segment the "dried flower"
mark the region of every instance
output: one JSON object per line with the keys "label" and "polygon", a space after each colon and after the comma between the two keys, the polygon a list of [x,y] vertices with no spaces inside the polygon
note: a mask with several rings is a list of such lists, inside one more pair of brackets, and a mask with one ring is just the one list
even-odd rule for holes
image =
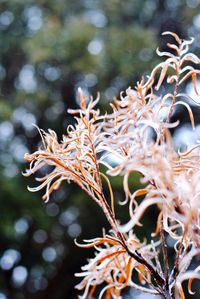
{"label": "dried flower", "polygon": [[[157,48],[157,55],[167,58],[155,67],[148,78],[137,83],[134,89],[130,88],[111,104],[112,110],[111,114],[101,115],[95,107],[99,99],[95,100],[88,98],[79,88],[80,109],[69,111],[75,115],[76,125],[67,127],[67,135],[63,135],[62,141],[58,142],[56,133],[51,130],[47,133],[39,129],[44,147],[32,154],[26,154],[25,158],[30,164],[30,168],[23,174],[29,176],[47,165],[52,167],[49,173],[38,179],[41,183],[38,187],[29,188],[30,192],[46,188],[43,198],[47,202],[53,190],[58,189],[62,181],[73,181],[83,189],[99,206],[103,211],[111,226],[110,234],[104,234],[102,238],[98,238],[86,241],[86,245],[77,245],[85,248],[94,247],[97,254],[82,268],[83,272],[76,275],[84,278],[77,288],[84,291],[80,298],[92,298],[93,293],[100,284],[105,285],[100,292],[99,299],[105,294],[106,298],[121,298],[121,293],[126,287],[137,288],[145,292],[160,294],[165,298],[185,299],[185,295],[182,286],[183,280],[188,280],[188,292],[192,294],[191,286],[193,279],[200,279],[200,267],[190,271],[191,261],[200,254],[200,145],[198,141],[191,147],[182,152],[175,150],[170,130],[179,126],[179,121],[171,122],[171,116],[180,104],[186,108],[190,118],[192,128],[196,129],[192,110],[187,102],[190,97],[182,91],[184,84],[191,78],[195,93],[198,94],[196,81],[200,71],[194,67],[200,64],[200,59],[194,54],[189,52],[189,47],[193,40],[182,40],[174,32],[164,32],[163,35],[170,34],[175,40],[175,44],[166,44],[172,52],[160,52]],[[115,201],[109,176],[124,176],[123,184],[126,197],[122,204],[129,204],[129,221],[125,224],[120,224],[115,215]],[[150,244],[140,241],[135,234],[135,226],[141,226],[141,221],[147,209],[153,205],[157,206],[160,211],[157,221],[156,231],[152,233],[152,240]],[[134,172],[140,173],[144,187],[133,192],[129,186],[129,175]],[[174,243],[175,260],[171,270],[168,264],[168,252],[166,234]],[[106,180],[110,193],[110,200],[105,198],[102,186],[102,179]],[[169,87],[169,93],[160,95],[161,86],[165,84]],[[100,173],[99,164],[106,166],[107,174]],[[134,271],[138,271],[138,278],[132,275]],[[113,165],[111,157],[119,162]],[[153,241],[153,237],[160,237],[158,241]],[[143,196],[143,200],[137,201],[139,196]],[[163,118],[163,110],[168,111]]]}

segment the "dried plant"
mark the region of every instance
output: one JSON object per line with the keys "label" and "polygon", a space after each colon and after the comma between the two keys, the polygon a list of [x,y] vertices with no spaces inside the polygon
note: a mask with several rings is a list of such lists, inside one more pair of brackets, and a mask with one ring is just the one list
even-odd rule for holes
{"label": "dried plant", "polygon": [[[90,99],[79,89],[80,110],[69,110],[75,115],[76,125],[67,127],[67,135],[63,136],[62,141],[58,142],[56,133],[51,130],[47,133],[39,129],[44,147],[31,154],[26,154],[25,158],[30,164],[30,168],[23,174],[28,176],[36,172],[46,165],[52,166],[53,170],[43,177],[36,179],[42,183],[37,188],[29,188],[30,192],[46,188],[43,198],[47,202],[52,191],[58,189],[63,180],[72,181],[81,187],[99,206],[103,211],[111,226],[109,234],[103,233],[103,237],[85,241],[84,245],[76,244],[84,248],[94,247],[96,252],[94,258],[89,260],[87,265],[81,268],[83,272],[76,275],[83,278],[77,288],[84,291],[80,298],[91,298],[97,286],[103,284],[99,298],[122,298],[121,293],[126,287],[138,289],[142,291],[161,295],[165,298],[185,298],[182,282],[188,279],[188,292],[193,295],[191,288],[193,279],[200,279],[200,266],[189,270],[193,260],[198,261],[200,252],[200,142],[195,144],[183,152],[175,150],[170,130],[179,126],[179,121],[171,122],[172,115],[180,104],[187,109],[193,130],[195,126],[193,114],[188,102],[191,98],[183,92],[185,83],[190,79],[195,92],[198,96],[197,85],[197,76],[200,72],[195,66],[200,64],[200,59],[192,53],[188,52],[189,47],[193,40],[182,40],[175,33],[166,32],[162,35],[171,35],[175,40],[174,44],[166,44],[171,52],[160,52],[157,48],[157,55],[167,58],[155,67],[148,78],[136,83],[135,89],[130,88],[111,104],[112,110],[110,114],[101,115],[99,110],[94,110],[99,98],[94,101]],[[124,204],[129,204],[129,221],[125,224],[120,224],[115,215],[115,200],[109,176],[123,176],[123,183],[125,194]],[[151,234],[151,243],[139,240],[135,233],[135,226],[140,226],[145,212],[153,205],[159,209],[159,213],[156,230]],[[131,192],[129,176],[135,172],[140,173],[144,188]],[[175,257],[173,266],[169,268],[167,238],[174,242]],[[102,179],[106,181],[110,194],[110,198],[106,200],[102,186]],[[103,164],[107,169],[106,174],[102,173],[98,167]],[[161,94],[167,84],[170,92]],[[163,110],[167,111],[166,116],[162,118]],[[136,198],[143,196],[142,200]]]}

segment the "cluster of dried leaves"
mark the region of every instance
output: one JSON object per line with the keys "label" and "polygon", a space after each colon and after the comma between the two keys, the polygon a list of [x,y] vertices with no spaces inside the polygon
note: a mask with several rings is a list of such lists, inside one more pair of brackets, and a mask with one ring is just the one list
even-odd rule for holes
{"label": "cluster of dried leaves", "polygon": [[[70,111],[75,115],[76,125],[67,127],[67,133],[59,143],[56,133],[50,129],[47,133],[40,129],[43,147],[32,154],[26,154],[25,158],[31,165],[24,175],[28,176],[38,171],[46,165],[52,166],[52,171],[43,177],[36,179],[42,183],[37,188],[29,188],[30,192],[46,188],[43,198],[47,202],[52,191],[58,189],[62,181],[73,181],[83,189],[99,206],[104,212],[112,228],[109,234],[104,233],[102,238],[87,240],[86,244],[78,246],[87,248],[94,247],[96,251],[94,258],[88,260],[88,264],[82,267],[83,272],[76,275],[84,278],[76,288],[83,290],[83,294],[80,298],[91,298],[97,286],[103,284],[99,298],[121,298],[121,292],[127,287],[136,288],[142,291],[161,295],[165,298],[185,298],[182,282],[188,279],[188,291],[192,294],[191,288],[193,279],[200,279],[200,265],[193,270],[189,270],[193,259],[198,260],[200,253],[200,146],[198,142],[183,152],[175,151],[170,129],[179,126],[179,121],[171,123],[171,117],[177,105],[183,105],[187,110],[194,130],[195,124],[192,110],[187,102],[190,97],[181,91],[186,81],[192,79],[194,91],[198,94],[196,78],[200,71],[194,67],[200,64],[200,59],[192,53],[188,52],[189,47],[193,40],[182,40],[174,33],[165,31],[164,35],[171,35],[175,40],[175,44],[167,44],[171,52],[161,52],[157,49],[157,55],[167,58],[155,67],[148,78],[136,83],[135,89],[127,88],[125,97],[122,93],[111,105],[113,113],[102,115],[94,108],[99,99],[95,100],[87,98],[79,88],[80,110]],[[123,184],[126,197],[122,204],[129,204],[129,212],[130,220],[122,226],[115,215],[115,201],[109,176],[124,176]],[[134,230],[135,226],[141,225],[140,221],[144,216],[145,211],[154,204],[160,211],[157,221],[156,231],[152,235],[152,242],[148,244],[138,239]],[[129,186],[129,176],[134,172],[140,173],[145,187],[133,192]],[[166,236],[174,243],[175,256],[173,268],[168,267],[168,254]],[[105,198],[102,186],[102,179],[106,181],[110,194],[109,200]],[[102,164],[108,169],[106,174],[101,173],[98,167]],[[162,94],[166,85],[171,92]],[[141,201],[136,200],[139,196],[144,196]],[[163,116],[163,110],[168,112]]]}

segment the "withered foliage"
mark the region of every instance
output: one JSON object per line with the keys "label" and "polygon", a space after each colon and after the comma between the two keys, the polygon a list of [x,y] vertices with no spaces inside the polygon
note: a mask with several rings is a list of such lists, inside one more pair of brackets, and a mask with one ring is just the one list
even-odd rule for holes
{"label": "withered foliage", "polygon": [[[189,52],[189,47],[193,40],[182,40],[175,33],[166,32],[162,35],[170,35],[176,40],[174,44],[167,44],[170,52],[160,52],[157,48],[157,54],[166,59],[154,68],[149,77],[138,82],[134,89],[130,88],[111,104],[113,113],[102,115],[95,107],[99,99],[95,100],[87,98],[79,88],[80,110],[70,110],[76,120],[76,125],[67,127],[67,132],[59,143],[56,133],[50,129],[47,133],[39,129],[44,146],[32,154],[26,154],[25,158],[30,164],[30,168],[23,175],[30,176],[48,164],[53,169],[46,175],[37,179],[41,184],[37,187],[28,189],[34,192],[46,187],[43,199],[47,202],[52,191],[58,189],[62,181],[73,181],[83,189],[99,206],[103,211],[111,226],[109,234],[104,233],[103,237],[85,241],[84,245],[77,245],[84,248],[94,247],[96,252],[94,258],[90,259],[77,276],[84,278],[76,288],[83,291],[81,298],[91,298],[98,285],[104,284],[98,298],[121,298],[121,292],[127,287],[136,288],[142,291],[161,295],[165,298],[185,298],[182,282],[188,279],[188,291],[192,294],[192,279],[200,279],[200,266],[190,270],[193,259],[199,260],[200,246],[200,142],[183,151],[175,150],[169,129],[179,127],[179,121],[171,123],[171,116],[180,104],[185,107],[191,121],[191,130],[196,128],[192,111],[188,103],[191,98],[183,92],[185,83],[190,80],[197,96],[197,76],[200,72],[198,68],[200,60],[197,56]],[[123,225],[115,217],[115,200],[109,176],[123,176],[123,183],[125,194],[124,204],[129,204],[129,221]],[[152,205],[157,206],[160,211],[155,232],[152,232],[152,241],[149,243],[139,240],[135,234],[135,226],[140,225],[145,213]],[[129,177],[134,171],[141,174],[141,182],[145,184],[142,189],[132,192],[130,187]],[[168,267],[167,235],[174,243],[175,257],[173,268]],[[105,198],[102,186],[102,180],[106,181],[110,194],[110,199]],[[99,167],[102,163],[107,169],[106,174],[100,172]],[[169,92],[165,93],[166,87]]]}

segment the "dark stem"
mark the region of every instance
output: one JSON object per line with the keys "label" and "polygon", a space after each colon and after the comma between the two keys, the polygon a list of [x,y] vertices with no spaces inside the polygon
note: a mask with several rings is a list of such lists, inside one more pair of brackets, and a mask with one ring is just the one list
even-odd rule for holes
{"label": "dark stem", "polygon": [[119,232],[118,236],[121,240],[123,246],[126,250],[128,254],[138,262],[145,266],[149,271],[151,274],[154,289],[158,291],[158,293],[162,295],[165,299],[174,299],[173,291],[169,288],[169,268],[168,263],[167,246],[163,228],[161,223],[161,231],[162,249],[163,253],[164,271],[164,277],[163,279],[162,275],[145,259],[136,249],[135,252],[130,251],[125,242],[124,236],[120,233]]}
{"label": "dark stem", "polygon": [[152,277],[157,285],[156,289],[160,289],[159,286],[163,286],[165,284],[165,280],[163,278],[152,265],[148,263],[144,257],[136,250],[135,251],[135,252],[130,251],[126,246],[127,253],[133,258],[137,261],[145,266],[150,272],[152,276]]}
{"label": "dark stem", "polygon": [[172,292],[174,293],[175,282],[178,274],[179,272],[179,264],[180,260],[181,252],[183,248],[183,242],[185,235],[185,231],[182,238],[182,239],[179,246],[178,250],[176,254],[176,257],[174,267],[171,272],[169,279],[169,284],[173,285],[172,286]]}
{"label": "dark stem", "polygon": [[167,245],[165,236],[163,226],[163,219],[162,217],[161,223],[160,234],[161,238],[161,242],[163,257],[164,268],[164,272],[166,287],[167,291],[169,288],[169,284],[168,280],[169,276],[169,269],[168,258]]}
{"label": "dark stem", "polygon": [[176,82],[173,96],[171,105],[167,120],[167,123],[169,123],[172,115],[175,102],[177,94],[178,94],[179,84],[179,76],[180,78],[179,71],[180,73],[179,66],[176,72],[177,72],[177,82]]}

